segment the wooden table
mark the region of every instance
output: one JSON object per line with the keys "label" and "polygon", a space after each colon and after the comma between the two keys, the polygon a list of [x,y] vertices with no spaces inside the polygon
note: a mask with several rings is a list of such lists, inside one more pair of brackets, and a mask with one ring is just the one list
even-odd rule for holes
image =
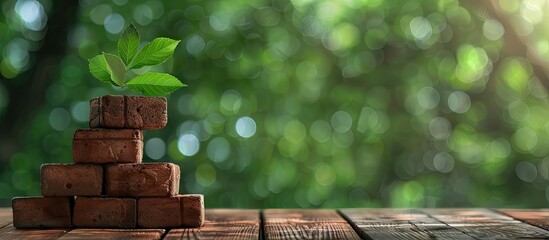
{"label": "wooden table", "polygon": [[496,210],[486,209],[377,209],[303,210],[281,209],[253,210],[225,209],[208,209],[206,213],[206,223],[201,229],[137,229],[133,230],[107,229],[59,229],[25,230],[15,229],[11,223],[12,219],[11,208],[0,208],[0,239],[362,239],[429,239],[433,238],[448,239],[514,239],[518,238],[539,239],[549,239],[549,209],[522,210],[500,209]]}

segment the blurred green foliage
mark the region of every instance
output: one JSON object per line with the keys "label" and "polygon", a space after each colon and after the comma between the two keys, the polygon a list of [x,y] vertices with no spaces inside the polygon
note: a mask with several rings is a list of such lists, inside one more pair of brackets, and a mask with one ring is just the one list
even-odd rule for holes
{"label": "blurred green foliage", "polygon": [[[144,68],[137,73],[153,70],[170,72],[190,86],[169,96],[169,123],[165,129],[145,132],[145,161],[172,161],[182,168],[182,192],[205,193],[207,207],[284,208],[347,207],[547,207],[549,196],[549,108],[547,68],[549,61],[549,4],[546,0],[504,1],[411,0],[407,1],[370,0],[291,0],[177,1],[80,0],[74,22],[68,22],[70,31],[65,39],[67,52],[51,85],[47,86],[42,105],[32,107],[32,119],[18,137],[24,142],[7,159],[1,159],[0,196],[39,195],[39,168],[42,163],[71,162],[71,141],[74,129],[87,127],[89,98],[109,94],[129,94],[125,90],[102,85],[87,72],[87,59],[101,52],[116,52],[116,39],[126,25],[134,21],[144,40],[162,36],[183,40],[172,58],[165,64]],[[19,75],[32,70],[42,59],[33,58],[47,32],[49,14],[59,7],[50,0],[8,0],[2,2],[0,20],[0,76],[0,119],[5,118],[7,106],[19,102],[9,102],[10,90],[5,83],[24,80]]]}

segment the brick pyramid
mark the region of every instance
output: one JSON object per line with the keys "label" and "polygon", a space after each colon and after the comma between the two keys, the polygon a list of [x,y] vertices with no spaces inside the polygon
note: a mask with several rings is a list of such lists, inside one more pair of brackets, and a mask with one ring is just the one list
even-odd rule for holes
{"label": "brick pyramid", "polygon": [[179,195],[180,170],[178,165],[170,163],[142,163],[143,149],[143,130],[162,129],[167,123],[167,103],[164,97],[104,96],[90,100],[90,129],[76,129],[73,140],[73,164],[42,164],[41,169],[41,190],[43,197],[17,197],[12,200],[13,224],[16,228],[161,228],[200,227],[204,221],[204,195],[196,194]]}

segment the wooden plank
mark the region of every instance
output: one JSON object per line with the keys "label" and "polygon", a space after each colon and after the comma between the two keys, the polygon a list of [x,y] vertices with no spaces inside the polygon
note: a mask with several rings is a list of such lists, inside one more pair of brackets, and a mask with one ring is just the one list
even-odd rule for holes
{"label": "wooden plank", "polygon": [[17,229],[11,224],[10,224],[0,229],[0,239],[24,240],[29,239],[56,239],[65,234],[69,229]]}
{"label": "wooden plank", "polygon": [[11,208],[0,208],[0,228],[8,225],[13,222],[13,217]]}
{"label": "wooden plank", "polygon": [[516,219],[544,229],[549,231],[549,209],[505,209],[499,210],[498,211],[510,216]]}
{"label": "wooden plank", "polygon": [[510,217],[487,209],[429,209],[424,211],[426,212],[436,219],[449,225],[463,232],[472,237],[479,239],[504,239],[527,238],[549,238],[549,231],[521,222]]}
{"label": "wooden plank", "polygon": [[345,219],[344,219],[334,210],[297,210],[275,209],[270,209],[263,212],[264,220],[264,235],[265,239],[361,239],[358,235]]}
{"label": "wooden plank", "polygon": [[256,240],[259,238],[260,230],[260,215],[259,210],[252,210],[206,209],[206,220],[204,226],[200,228],[173,229],[168,232],[164,239],[245,239],[252,239]]}
{"label": "wooden plank", "polygon": [[161,239],[166,230],[162,229],[86,229],[83,228],[79,229],[75,229],[60,237],[59,239],[68,240],[100,239],[116,239],[120,240],[127,239],[144,239],[142,240],[150,239]]}
{"label": "wooden plank", "polygon": [[361,237],[369,239],[430,239],[434,238],[441,239],[475,239],[460,231],[441,222],[431,217],[422,211],[413,209],[341,209],[340,212],[351,224]]}

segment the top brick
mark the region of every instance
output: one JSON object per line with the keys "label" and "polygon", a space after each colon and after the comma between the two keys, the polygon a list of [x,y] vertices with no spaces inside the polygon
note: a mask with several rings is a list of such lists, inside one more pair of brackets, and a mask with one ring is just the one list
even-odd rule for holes
{"label": "top brick", "polygon": [[167,122],[167,103],[166,98],[162,97],[123,96],[115,95],[107,95],[90,100],[90,120],[89,122],[90,128],[95,128],[138,129],[147,130],[160,129],[166,126]]}

